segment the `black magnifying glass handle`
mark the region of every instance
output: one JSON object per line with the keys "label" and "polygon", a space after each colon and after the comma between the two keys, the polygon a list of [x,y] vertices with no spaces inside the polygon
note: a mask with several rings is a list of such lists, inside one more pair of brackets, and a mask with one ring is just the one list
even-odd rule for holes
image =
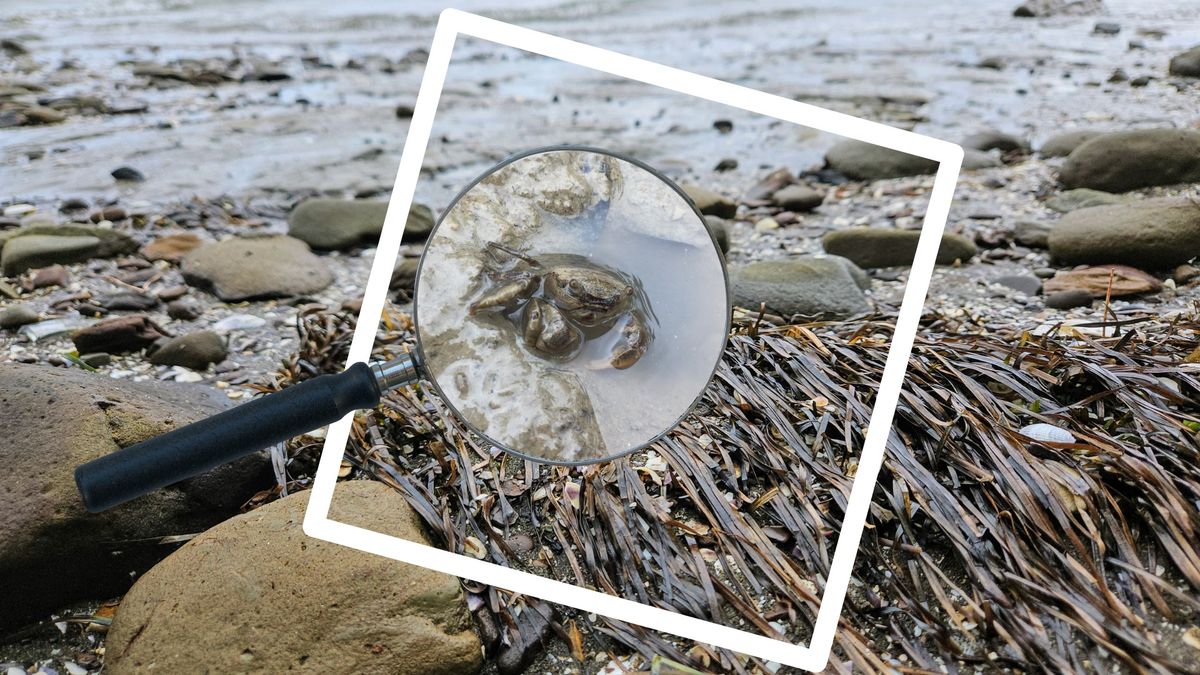
{"label": "black magnifying glass handle", "polygon": [[93,513],[103,511],[153,491],[205,472],[220,465],[329,424],[355,410],[375,407],[384,391],[418,380],[418,368],[413,354],[408,354],[387,363],[356,363],[340,374],[322,375],[91,461],[76,468],[75,479],[86,509]]}

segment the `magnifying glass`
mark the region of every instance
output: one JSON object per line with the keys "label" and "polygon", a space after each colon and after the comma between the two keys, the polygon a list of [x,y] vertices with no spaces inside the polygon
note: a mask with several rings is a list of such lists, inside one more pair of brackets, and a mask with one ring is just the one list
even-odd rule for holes
{"label": "magnifying glass", "polygon": [[424,379],[469,429],[497,448],[540,463],[575,465],[605,461],[636,451],[672,430],[698,400],[718,365],[731,322],[728,281],[719,247],[694,205],[674,183],[644,163],[603,150],[576,145],[531,150],[511,157],[484,173],[455,198],[431,233],[418,267],[414,299],[416,350],[388,362],[356,363],[338,375],[323,375],[81,465],[74,472],[86,509],[96,513],[335,421],[355,410],[374,407],[386,391]]}

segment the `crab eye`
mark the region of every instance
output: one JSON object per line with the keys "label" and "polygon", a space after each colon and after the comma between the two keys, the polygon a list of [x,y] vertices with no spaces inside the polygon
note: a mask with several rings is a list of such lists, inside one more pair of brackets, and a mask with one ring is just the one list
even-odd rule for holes
{"label": "crab eye", "polygon": [[582,293],[584,289],[582,283],[577,279],[573,279],[568,282],[567,286],[569,290],[575,293]]}

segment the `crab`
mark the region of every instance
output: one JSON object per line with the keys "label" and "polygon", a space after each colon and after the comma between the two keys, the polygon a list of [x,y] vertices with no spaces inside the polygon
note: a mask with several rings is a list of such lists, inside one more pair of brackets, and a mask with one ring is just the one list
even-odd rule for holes
{"label": "crab", "polygon": [[494,284],[469,306],[468,315],[475,316],[481,313],[499,314],[516,321],[525,345],[539,355],[556,361],[569,361],[580,352],[586,340],[597,338],[620,325],[618,339],[611,352],[609,365],[617,369],[628,369],[644,355],[651,341],[651,333],[641,312],[634,307],[635,288],[618,274],[578,256],[546,256],[557,261],[544,263],[496,242],[488,242],[486,250],[491,259],[488,270]]}

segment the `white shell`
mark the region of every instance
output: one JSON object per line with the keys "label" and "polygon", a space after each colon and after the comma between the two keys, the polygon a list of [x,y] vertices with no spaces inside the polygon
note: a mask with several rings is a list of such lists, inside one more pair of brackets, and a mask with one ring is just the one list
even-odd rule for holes
{"label": "white shell", "polygon": [[1049,424],[1041,423],[1037,423],[1022,427],[1018,432],[1023,435],[1038,441],[1060,443],[1073,443],[1077,440],[1069,431]]}

